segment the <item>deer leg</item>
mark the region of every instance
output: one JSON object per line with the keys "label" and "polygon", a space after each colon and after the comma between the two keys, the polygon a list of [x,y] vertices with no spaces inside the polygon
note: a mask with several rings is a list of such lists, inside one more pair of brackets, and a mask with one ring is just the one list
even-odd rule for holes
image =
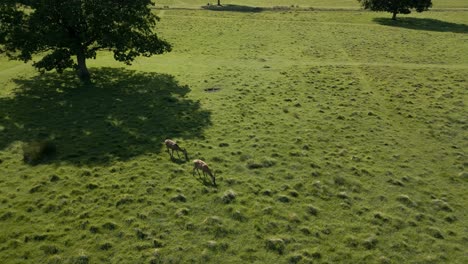
{"label": "deer leg", "polygon": [[214,176],[211,176],[212,181],[214,186],[217,187],[216,182],[216,180]]}
{"label": "deer leg", "polygon": [[214,187],[215,186],[216,188],[216,180],[214,175],[210,172],[206,173],[210,176],[211,180],[211,181]]}
{"label": "deer leg", "polygon": [[200,177],[198,169],[195,167],[194,169],[193,167],[192,176],[196,177],[195,176],[195,170],[198,174],[198,178],[200,179]]}
{"label": "deer leg", "polygon": [[[198,168],[196,168],[196,170],[198,174],[198,179],[200,179],[204,184],[206,182],[205,178],[201,176],[200,172]],[[202,173],[204,173],[203,170]]]}
{"label": "deer leg", "polygon": [[204,182],[207,182],[208,176],[207,177],[208,173],[204,171],[203,172],[204,178]]}
{"label": "deer leg", "polygon": [[175,158],[174,157],[173,152],[174,154],[174,150],[172,149],[171,149],[171,159]]}
{"label": "deer leg", "polygon": [[178,156],[179,160],[180,158],[179,151],[177,149],[176,152]]}

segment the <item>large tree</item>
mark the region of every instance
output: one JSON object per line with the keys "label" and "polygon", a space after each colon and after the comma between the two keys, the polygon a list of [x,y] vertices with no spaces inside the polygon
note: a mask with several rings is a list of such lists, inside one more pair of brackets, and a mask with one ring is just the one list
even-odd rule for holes
{"label": "large tree", "polygon": [[375,11],[383,11],[393,13],[392,20],[396,20],[396,14],[407,14],[411,13],[411,9],[415,9],[417,12],[421,12],[426,11],[433,6],[431,0],[358,0],[363,7],[370,10]]}
{"label": "large tree", "polygon": [[86,65],[86,59],[95,58],[98,50],[109,50],[113,52],[115,60],[130,64],[138,56],[149,56],[170,51],[171,47],[169,43],[159,38],[154,30],[156,23],[160,19],[150,10],[151,0],[15,0],[0,0],[0,53],[6,53],[9,58],[24,61],[36,60],[33,65],[41,71],[49,71],[54,69],[60,72],[67,68],[75,68],[80,79],[85,82],[90,81],[90,74]]}

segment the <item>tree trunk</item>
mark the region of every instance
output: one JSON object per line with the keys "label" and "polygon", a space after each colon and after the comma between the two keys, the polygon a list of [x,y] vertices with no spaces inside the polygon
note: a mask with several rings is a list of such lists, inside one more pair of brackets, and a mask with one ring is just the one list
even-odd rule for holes
{"label": "tree trunk", "polygon": [[217,5],[220,6],[221,6],[221,1],[220,3],[221,0],[216,1],[218,2]]}
{"label": "tree trunk", "polygon": [[84,51],[82,51],[82,50],[78,52],[77,57],[78,66],[77,71],[78,76],[80,80],[84,83],[89,83],[90,81],[90,74],[86,65],[86,59]]}
{"label": "tree trunk", "polygon": [[393,13],[392,20],[396,20],[396,18],[397,12],[394,11]]}

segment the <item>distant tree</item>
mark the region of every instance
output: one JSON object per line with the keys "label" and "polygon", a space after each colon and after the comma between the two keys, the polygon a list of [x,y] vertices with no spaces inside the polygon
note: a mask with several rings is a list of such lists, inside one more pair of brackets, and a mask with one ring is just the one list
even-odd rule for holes
{"label": "distant tree", "polygon": [[123,62],[129,65],[138,56],[150,56],[171,51],[170,43],[160,39],[154,31],[156,23],[160,19],[150,10],[151,0],[134,0],[130,1],[116,0],[0,0],[0,53],[6,53],[9,58],[26,62],[39,58],[33,65],[40,71],[49,71],[55,69],[59,73],[68,68],[76,68],[79,79],[85,82],[90,81],[90,74],[86,65],[86,59],[95,58],[98,50],[108,50],[113,52],[115,60]]}
{"label": "distant tree", "polygon": [[221,0],[218,0],[217,3],[218,6],[221,6]]}
{"label": "distant tree", "polygon": [[415,9],[417,12],[421,12],[426,11],[433,6],[431,0],[357,0],[362,5],[364,9],[368,9],[374,11],[383,11],[393,13],[392,20],[396,20],[396,14],[407,14],[411,13],[411,9]]}

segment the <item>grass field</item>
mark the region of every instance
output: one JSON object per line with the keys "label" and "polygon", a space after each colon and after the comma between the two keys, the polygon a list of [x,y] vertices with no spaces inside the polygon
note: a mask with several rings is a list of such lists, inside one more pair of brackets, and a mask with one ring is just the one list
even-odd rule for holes
{"label": "grass field", "polygon": [[[360,8],[357,0],[296,0],[292,1],[284,0],[271,0],[267,1],[263,0],[237,0],[233,1],[225,0],[221,0],[222,5],[254,6],[259,7],[299,7],[306,8],[310,7],[317,8],[329,8],[336,9],[334,8],[349,9],[349,8],[356,9]],[[217,0],[158,0],[153,2],[155,2],[156,6],[161,7],[167,6],[173,8],[197,8],[208,4],[217,5]],[[468,4],[466,1],[458,0],[433,0],[432,3],[434,8],[468,8]]]}
{"label": "grass field", "polygon": [[[29,65],[0,58],[0,168],[0,257],[3,263],[467,263],[468,139],[467,115],[468,21],[465,11],[428,12],[403,16],[393,24],[389,14],[354,11],[301,12],[287,11],[250,13],[163,9],[156,12],[162,18],[157,31],[174,46],[172,53],[138,60],[130,67],[113,62],[112,55],[104,52],[88,64],[95,80],[92,86],[81,86],[72,72],[39,74]],[[192,164],[176,157],[172,161],[161,142],[172,137],[188,150],[190,158],[206,160],[217,176],[217,189],[192,175]],[[34,166],[23,163],[23,143],[45,139],[53,141],[58,151],[52,158]],[[445,1],[448,7],[462,6],[461,1]],[[279,1],[271,5],[286,5]]]}

